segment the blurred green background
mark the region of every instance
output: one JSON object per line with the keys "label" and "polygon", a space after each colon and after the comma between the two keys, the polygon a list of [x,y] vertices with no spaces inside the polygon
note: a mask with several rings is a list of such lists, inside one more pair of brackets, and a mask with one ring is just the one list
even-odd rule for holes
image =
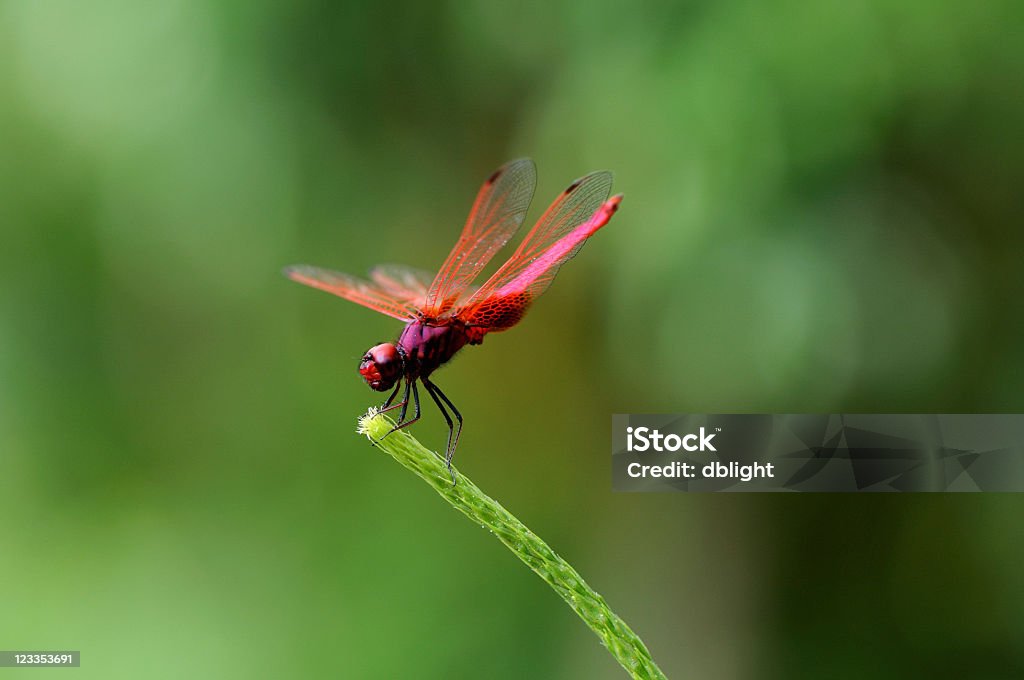
{"label": "blurred green background", "polygon": [[[620,678],[624,674],[575,615],[502,547],[354,433],[356,417],[379,400],[354,373],[358,358],[370,344],[396,337],[400,323],[281,278],[281,266],[303,261],[360,274],[379,261],[436,269],[454,242],[480,182],[503,161],[528,154],[541,175],[531,221],[571,179],[595,169],[613,169],[624,206],[517,328],[463,354],[436,377],[468,419],[456,463],[565,556],[637,631],[672,678],[1024,678],[1024,499],[1011,495],[612,495],[608,435],[612,412],[1011,412],[1024,410],[1024,319],[1020,185],[1024,172],[1024,6],[1019,2],[553,2],[527,6],[496,3],[166,2],[5,0],[0,15],[0,648],[80,648],[82,669],[38,672],[56,677]],[[445,423],[432,409],[414,431],[427,445],[444,446]]]}

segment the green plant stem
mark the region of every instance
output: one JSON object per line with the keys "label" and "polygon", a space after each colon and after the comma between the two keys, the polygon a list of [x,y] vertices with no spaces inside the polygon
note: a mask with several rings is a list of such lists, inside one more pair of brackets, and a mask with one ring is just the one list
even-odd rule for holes
{"label": "green plant stem", "polygon": [[402,429],[382,439],[393,426],[393,422],[372,410],[359,420],[358,432],[365,435],[378,447],[426,482],[452,506],[492,533],[547,583],[584,621],[598,636],[616,660],[636,679],[665,678],[641,640],[628,626],[564,559],[560,557],[541,539],[497,502],[484,493],[464,475],[459,475],[455,486],[441,457],[426,448]]}

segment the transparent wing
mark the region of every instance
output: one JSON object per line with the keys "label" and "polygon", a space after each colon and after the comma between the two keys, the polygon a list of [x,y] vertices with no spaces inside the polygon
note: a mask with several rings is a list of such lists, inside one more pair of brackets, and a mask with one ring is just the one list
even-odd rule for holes
{"label": "transparent wing", "polygon": [[284,270],[285,275],[295,281],[333,294],[374,310],[404,321],[409,321],[415,317],[415,309],[406,301],[395,296],[377,284],[362,280],[347,274],[307,265],[290,266]]}
{"label": "transparent wing", "polygon": [[387,293],[398,299],[420,306],[424,301],[431,282],[434,278],[434,274],[426,271],[395,264],[386,264],[377,266],[370,270],[370,278]]}
{"label": "transparent wing", "polygon": [[511,327],[520,319],[530,304],[549,287],[561,265],[577,253],[589,237],[608,222],[618,206],[621,197],[608,198],[612,182],[611,173],[604,171],[590,174],[574,182],[554,201],[509,260],[461,307],[452,313],[470,325],[499,330]]}
{"label": "transparent wing", "polygon": [[533,162],[528,159],[519,159],[503,165],[481,187],[460,237],[428,289],[422,311],[427,318],[438,318],[450,311],[470,285],[499,249],[505,245],[521,225],[533,196],[536,183],[536,170]]}

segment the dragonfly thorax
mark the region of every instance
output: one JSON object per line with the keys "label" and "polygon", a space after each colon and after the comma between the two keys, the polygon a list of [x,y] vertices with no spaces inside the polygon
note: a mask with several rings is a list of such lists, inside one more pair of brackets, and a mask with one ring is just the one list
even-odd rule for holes
{"label": "dragonfly thorax", "polygon": [[413,379],[423,376],[428,376],[436,369],[450,360],[470,339],[467,329],[463,324],[453,321],[443,325],[433,325],[416,320],[410,323],[404,328],[397,342],[398,350],[404,353],[406,375]]}

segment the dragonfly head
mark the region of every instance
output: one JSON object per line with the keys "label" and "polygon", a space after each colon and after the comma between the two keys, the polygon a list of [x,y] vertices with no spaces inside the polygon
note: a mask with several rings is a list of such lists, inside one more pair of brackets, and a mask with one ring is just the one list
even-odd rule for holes
{"label": "dragonfly head", "polygon": [[371,348],[364,354],[359,365],[358,371],[369,386],[376,391],[388,391],[404,373],[404,353],[395,345],[391,343],[382,343]]}

